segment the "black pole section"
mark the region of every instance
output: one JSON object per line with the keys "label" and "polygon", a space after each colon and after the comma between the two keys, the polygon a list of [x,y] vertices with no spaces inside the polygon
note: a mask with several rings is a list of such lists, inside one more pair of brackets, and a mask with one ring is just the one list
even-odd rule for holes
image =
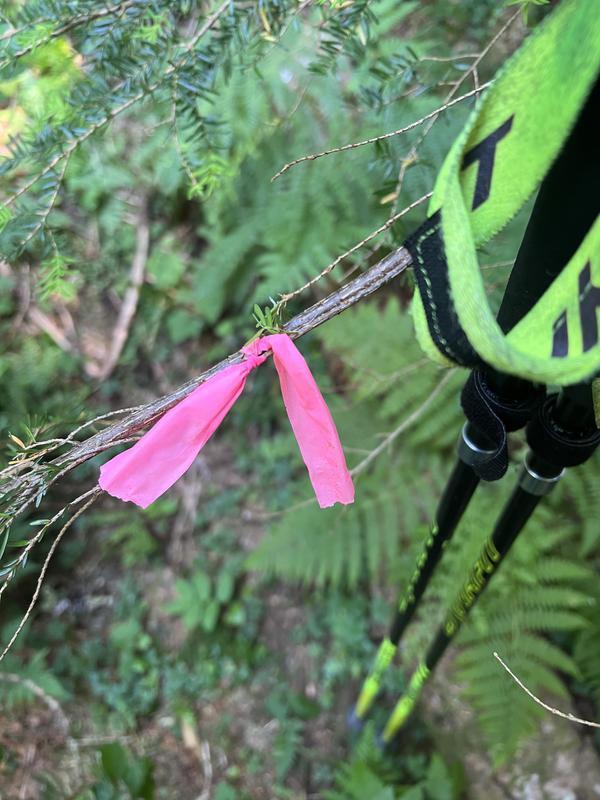
{"label": "black pole section", "polygon": [[400,599],[391,624],[390,632],[380,644],[372,668],[364,682],[355,707],[349,716],[350,727],[356,727],[369,711],[379,691],[384,674],[391,664],[403,632],[410,622],[440,559],[446,542],[450,539],[477,487],[480,479],[471,466],[479,458],[488,456],[490,451],[476,443],[477,433],[471,426],[465,424],[458,447],[459,457],[447,483],[438,506],[424,549],[418,560],[406,590]]}
{"label": "black pole section", "polygon": [[406,593],[400,604],[398,613],[394,615],[389,637],[393,644],[397,645],[414,612],[441,557],[445,544],[458,524],[479,483],[479,479],[468,464],[459,459],[456,464],[447,483],[437,510],[435,520],[431,528],[424,552],[421,556],[409,583]]}
{"label": "black pole section", "polygon": [[450,609],[432,644],[410,679],[408,688],[396,705],[382,733],[383,742],[388,743],[397,733],[411,712],[426,681],[460,628],[468,613],[487,585],[540,501],[553,487],[563,474],[565,466],[574,466],[585,462],[592,454],[600,442],[600,433],[595,426],[589,385],[566,387],[559,396],[553,395],[541,406],[536,417],[527,427],[527,438],[531,449],[527,455],[518,483],[504,508],[492,534],[486,542],[466,581]]}
{"label": "black pole section", "polygon": [[[397,703],[382,733],[383,742],[388,743],[396,734],[411,712],[425,682],[438,663],[461,626],[470,609],[481,594],[538,504],[542,495],[532,494],[520,483],[514,490],[497,523],[491,536],[486,542],[468,577],[439,630],[424,659],[417,668],[411,679],[407,690]],[[560,471],[552,478],[546,479],[550,485],[557,481],[562,471]],[[534,475],[535,466],[533,461],[530,467]]]}

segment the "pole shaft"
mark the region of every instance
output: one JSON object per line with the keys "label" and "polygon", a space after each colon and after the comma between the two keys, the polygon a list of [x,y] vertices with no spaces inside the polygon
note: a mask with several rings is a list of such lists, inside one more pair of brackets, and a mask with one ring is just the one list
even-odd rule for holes
{"label": "pole shaft", "polygon": [[438,506],[433,523],[406,590],[400,599],[387,637],[383,639],[376,654],[372,668],[364,682],[354,712],[359,719],[363,718],[369,711],[379,691],[383,677],[394,657],[402,634],[409,623],[441,557],[445,546],[452,535],[478,484],[479,480],[473,469],[462,461],[458,460],[452,472]]}
{"label": "pole shaft", "polygon": [[411,712],[420,694],[424,684],[457,633],[468,613],[489,582],[541,499],[542,494],[533,494],[518,486],[514,490],[501,515],[490,538],[486,542],[466,581],[448,612],[446,617],[424,659],[417,667],[411,678],[407,689],[396,705],[384,729],[382,736],[383,741],[387,743],[395,736]]}

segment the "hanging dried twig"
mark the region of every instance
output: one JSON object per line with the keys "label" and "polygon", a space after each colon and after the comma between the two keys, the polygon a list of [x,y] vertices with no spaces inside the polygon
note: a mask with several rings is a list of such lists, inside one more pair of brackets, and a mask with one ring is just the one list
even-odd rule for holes
{"label": "hanging dried twig", "polygon": [[531,692],[525,685],[512,671],[502,659],[497,652],[493,652],[494,656],[519,687],[541,707],[553,714],[569,721],[595,728],[600,728],[600,723],[590,721],[577,717],[571,713],[566,713],[548,705]]}
{"label": "hanging dried twig", "polygon": [[316,153],[303,156],[284,165],[270,180],[274,181],[295,165],[308,161],[312,161],[331,154],[342,152],[378,142],[402,134],[418,127],[428,120],[435,118],[444,111],[465,100],[479,93],[484,89],[491,85],[491,81],[447,103],[408,125],[391,132]]}

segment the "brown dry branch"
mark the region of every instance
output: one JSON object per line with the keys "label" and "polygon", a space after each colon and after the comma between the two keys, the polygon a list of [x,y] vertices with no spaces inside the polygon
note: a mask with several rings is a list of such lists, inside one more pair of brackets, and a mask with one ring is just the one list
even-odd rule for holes
{"label": "brown dry branch", "polygon": [[540,706],[554,715],[572,722],[595,728],[600,728],[600,723],[590,721],[577,717],[571,713],[565,713],[547,704],[535,695],[525,685],[514,673],[502,659],[496,651],[492,654],[520,688],[533,700]]}
{"label": "brown dry branch", "polygon": [[58,701],[30,678],[14,673],[0,671],[0,681],[14,685],[21,686],[26,689],[45,704],[55,717],[58,726],[65,737],[69,737],[70,725],[69,720]]}
{"label": "brown dry branch", "polygon": [[[28,508],[36,499],[40,500],[51,485],[79,465],[106,449],[132,440],[140,430],[151,424],[203,382],[231,364],[240,363],[245,356],[238,351],[171,393],[131,413],[123,420],[75,445],[67,452],[46,463],[25,464],[23,472],[5,481],[4,491],[0,495],[0,508],[4,504],[5,525]],[[372,293],[382,285],[401,273],[412,263],[410,253],[403,248],[399,248],[355,279],[291,319],[283,328],[294,340],[327,321]],[[101,495],[101,489],[97,485],[65,507],[41,527],[24,548],[0,589],[0,597],[31,549],[67,509],[85,499],[85,503],[66,521],[54,540],[40,572],[32,599],[17,628],[0,655],[0,662],[11,648],[28,620],[38,599],[49,563],[63,536],[75,521]]]}
{"label": "brown dry branch", "polygon": [[62,350],[67,353],[76,354],[78,350],[77,346],[73,343],[59,324],[49,315],[45,313],[36,305],[31,305],[27,313],[27,318],[33,327],[38,329],[44,333]]}
{"label": "brown dry branch", "polygon": [[[81,431],[111,417],[120,416],[139,410],[141,406],[133,406],[125,409],[119,409],[104,413],[84,422],[63,438],[53,438],[42,440],[37,440],[23,446],[17,456],[4,468],[0,472],[0,483],[7,480],[8,476],[20,474],[27,462],[38,460],[42,457],[46,457],[63,445],[74,446],[79,442],[75,439]],[[0,501],[2,496],[0,493]]]}

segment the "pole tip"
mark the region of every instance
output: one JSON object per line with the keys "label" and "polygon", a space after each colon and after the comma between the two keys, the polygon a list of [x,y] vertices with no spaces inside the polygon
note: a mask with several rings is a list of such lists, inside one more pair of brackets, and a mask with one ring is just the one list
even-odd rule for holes
{"label": "pole tip", "polygon": [[361,733],[364,727],[364,720],[359,717],[356,712],[356,708],[352,707],[347,713],[346,720],[348,728],[352,734],[357,735]]}

